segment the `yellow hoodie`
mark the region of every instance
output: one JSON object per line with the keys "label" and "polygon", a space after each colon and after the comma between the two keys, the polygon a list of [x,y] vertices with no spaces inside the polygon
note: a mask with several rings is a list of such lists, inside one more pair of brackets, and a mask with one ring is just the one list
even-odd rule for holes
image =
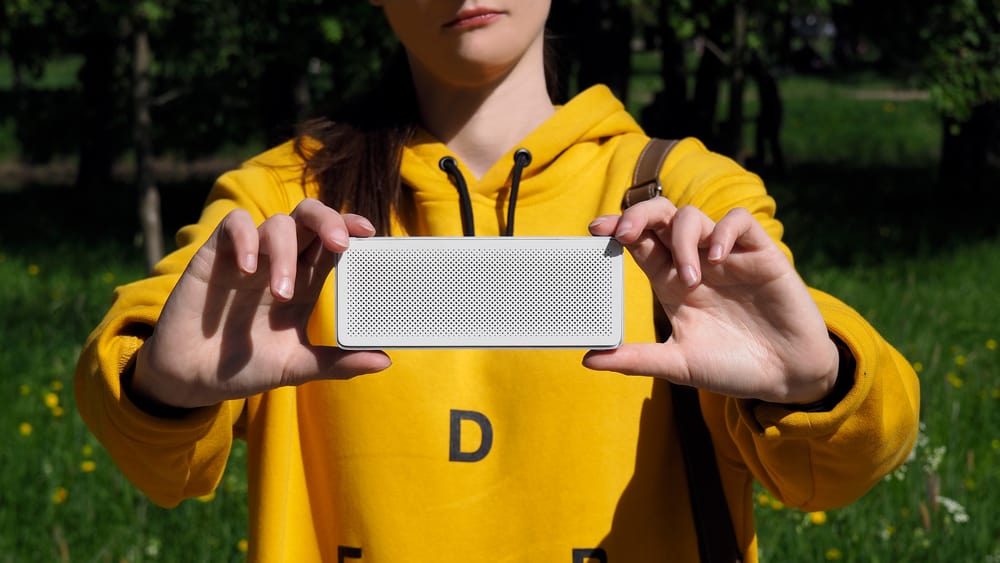
{"label": "yellow hoodie", "polygon": [[[200,409],[181,420],[160,420],[137,409],[121,391],[119,378],[153,326],[167,296],[192,255],[230,210],[244,207],[259,223],[272,214],[289,212],[306,196],[316,196],[316,185],[300,185],[300,163],[287,143],[220,177],[198,223],[179,231],[180,249],[163,260],[152,277],[117,289],[113,306],[84,348],[75,379],[80,413],[128,478],[157,503],[168,506],[212,490],[219,482],[234,437],[249,442],[250,558],[263,561],[466,562],[491,561],[574,562],[697,561],[697,547],[667,383],[586,370],[579,350],[393,350],[389,370],[347,381],[316,382]],[[854,311],[828,295],[813,293],[830,329],[847,344],[857,361],[854,387],[831,412],[805,413],[780,406],[701,393],[701,403],[711,432],[738,540],[749,561],[757,559],[751,499],[752,481],[758,479],[785,504],[809,510],[828,509],[854,501],[906,458],[916,434],[919,398],[916,378],[907,362]],[[523,176],[516,208],[516,235],[587,235],[587,224],[598,215],[616,213],[646,136],[605,87],[595,87],[579,94],[520,144],[534,155]],[[732,207],[747,207],[776,241],[783,229],[773,216],[774,204],[758,178],[690,138],[676,145],[662,169],[665,196],[678,205],[697,205],[716,220]],[[394,235],[461,235],[462,229],[455,184],[438,166],[448,147],[423,133],[403,151],[402,176],[412,189],[419,215],[408,231],[397,221]],[[470,189],[477,235],[497,235],[504,226],[513,152],[478,179],[459,163]],[[642,272],[626,259],[626,342],[653,340],[651,289]],[[333,344],[333,293],[328,283],[310,320],[309,335],[315,344]]]}

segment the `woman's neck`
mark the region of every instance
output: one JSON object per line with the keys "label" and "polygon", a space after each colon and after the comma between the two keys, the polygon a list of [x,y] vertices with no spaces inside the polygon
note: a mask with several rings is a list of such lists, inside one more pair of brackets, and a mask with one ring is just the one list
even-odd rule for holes
{"label": "woman's neck", "polygon": [[445,84],[431,76],[413,62],[415,84],[422,122],[429,132],[446,144],[449,148],[477,178],[481,177],[505,154],[555,112],[547,91],[540,44],[536,53],[529,52],[510,70],[498,78],[480,86],[454,86]]}

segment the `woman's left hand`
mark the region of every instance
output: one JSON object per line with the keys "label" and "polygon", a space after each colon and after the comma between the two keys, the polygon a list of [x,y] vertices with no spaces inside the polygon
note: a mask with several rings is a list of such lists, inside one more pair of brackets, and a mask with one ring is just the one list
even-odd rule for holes
{"label": "woman's left hand", "polygon": [[691,205],[678,209],[667,198],[659,197],[632,206],[619,216],[602,216],[589,226],[593,235],[613,236],[625,246],[649,278],[657,298],[672,325],[672,333],[665,343],[626,344],[614,350],[588,352],[583,364],[591,369],[652,376],[738,398],[754,398],[775,403],[807,403],[823,399],[834,386],[840,358],[822,317],[807,288],[787,257],[746,209],[734,209],[717,223]]}

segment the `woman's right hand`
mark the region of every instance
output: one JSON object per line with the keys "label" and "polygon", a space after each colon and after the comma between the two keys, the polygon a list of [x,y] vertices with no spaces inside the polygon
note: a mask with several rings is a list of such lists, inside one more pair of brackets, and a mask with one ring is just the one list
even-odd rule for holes
{"label": "woman's right hand", "polygon": [[153,334],[139,350],[129,394],[144,402],[171,407],[190,408],[214,404],[228,399],[243,398],[281,386],[296,385],[318,379],[342,379],[383,370],[391,364],[387,355],[380,351],[346,351],[336,348],[310,345],[305,330],[318,295],[339,254],[348,248],[348,236],[365,237],[376,234],[369,220],[354,214],[342,215],[313,198],[301,202],[290,215],[273,215],[258,228],[244,209],[229,213],[193,258],[167,300]]}

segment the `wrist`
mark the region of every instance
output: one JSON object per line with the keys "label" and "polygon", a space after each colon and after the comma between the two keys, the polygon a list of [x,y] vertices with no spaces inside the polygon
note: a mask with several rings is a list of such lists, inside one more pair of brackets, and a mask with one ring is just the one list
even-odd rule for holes
{"label": "wrist", "polygon": [[830,338],[837,351],[837,366],[833,382],[822,398],[810,402],[785,404],[789,408],[803,412],[827,412],[833,409],[847,394],[854,385],[856,365],[856,360],[847,345],[838,337],[831,333]]}
{"label": "wrist", "polygon": [[120,377],[120,381],[122,392],[132,404],[147,414],[161,418],[175,419],[183,417],[194,409],[172,405],[158,396],[155,390],[150,387],[151,381],[156,380],[155,376],[151,376],[151,371],[146,361],[145,344],[137,352]]}

